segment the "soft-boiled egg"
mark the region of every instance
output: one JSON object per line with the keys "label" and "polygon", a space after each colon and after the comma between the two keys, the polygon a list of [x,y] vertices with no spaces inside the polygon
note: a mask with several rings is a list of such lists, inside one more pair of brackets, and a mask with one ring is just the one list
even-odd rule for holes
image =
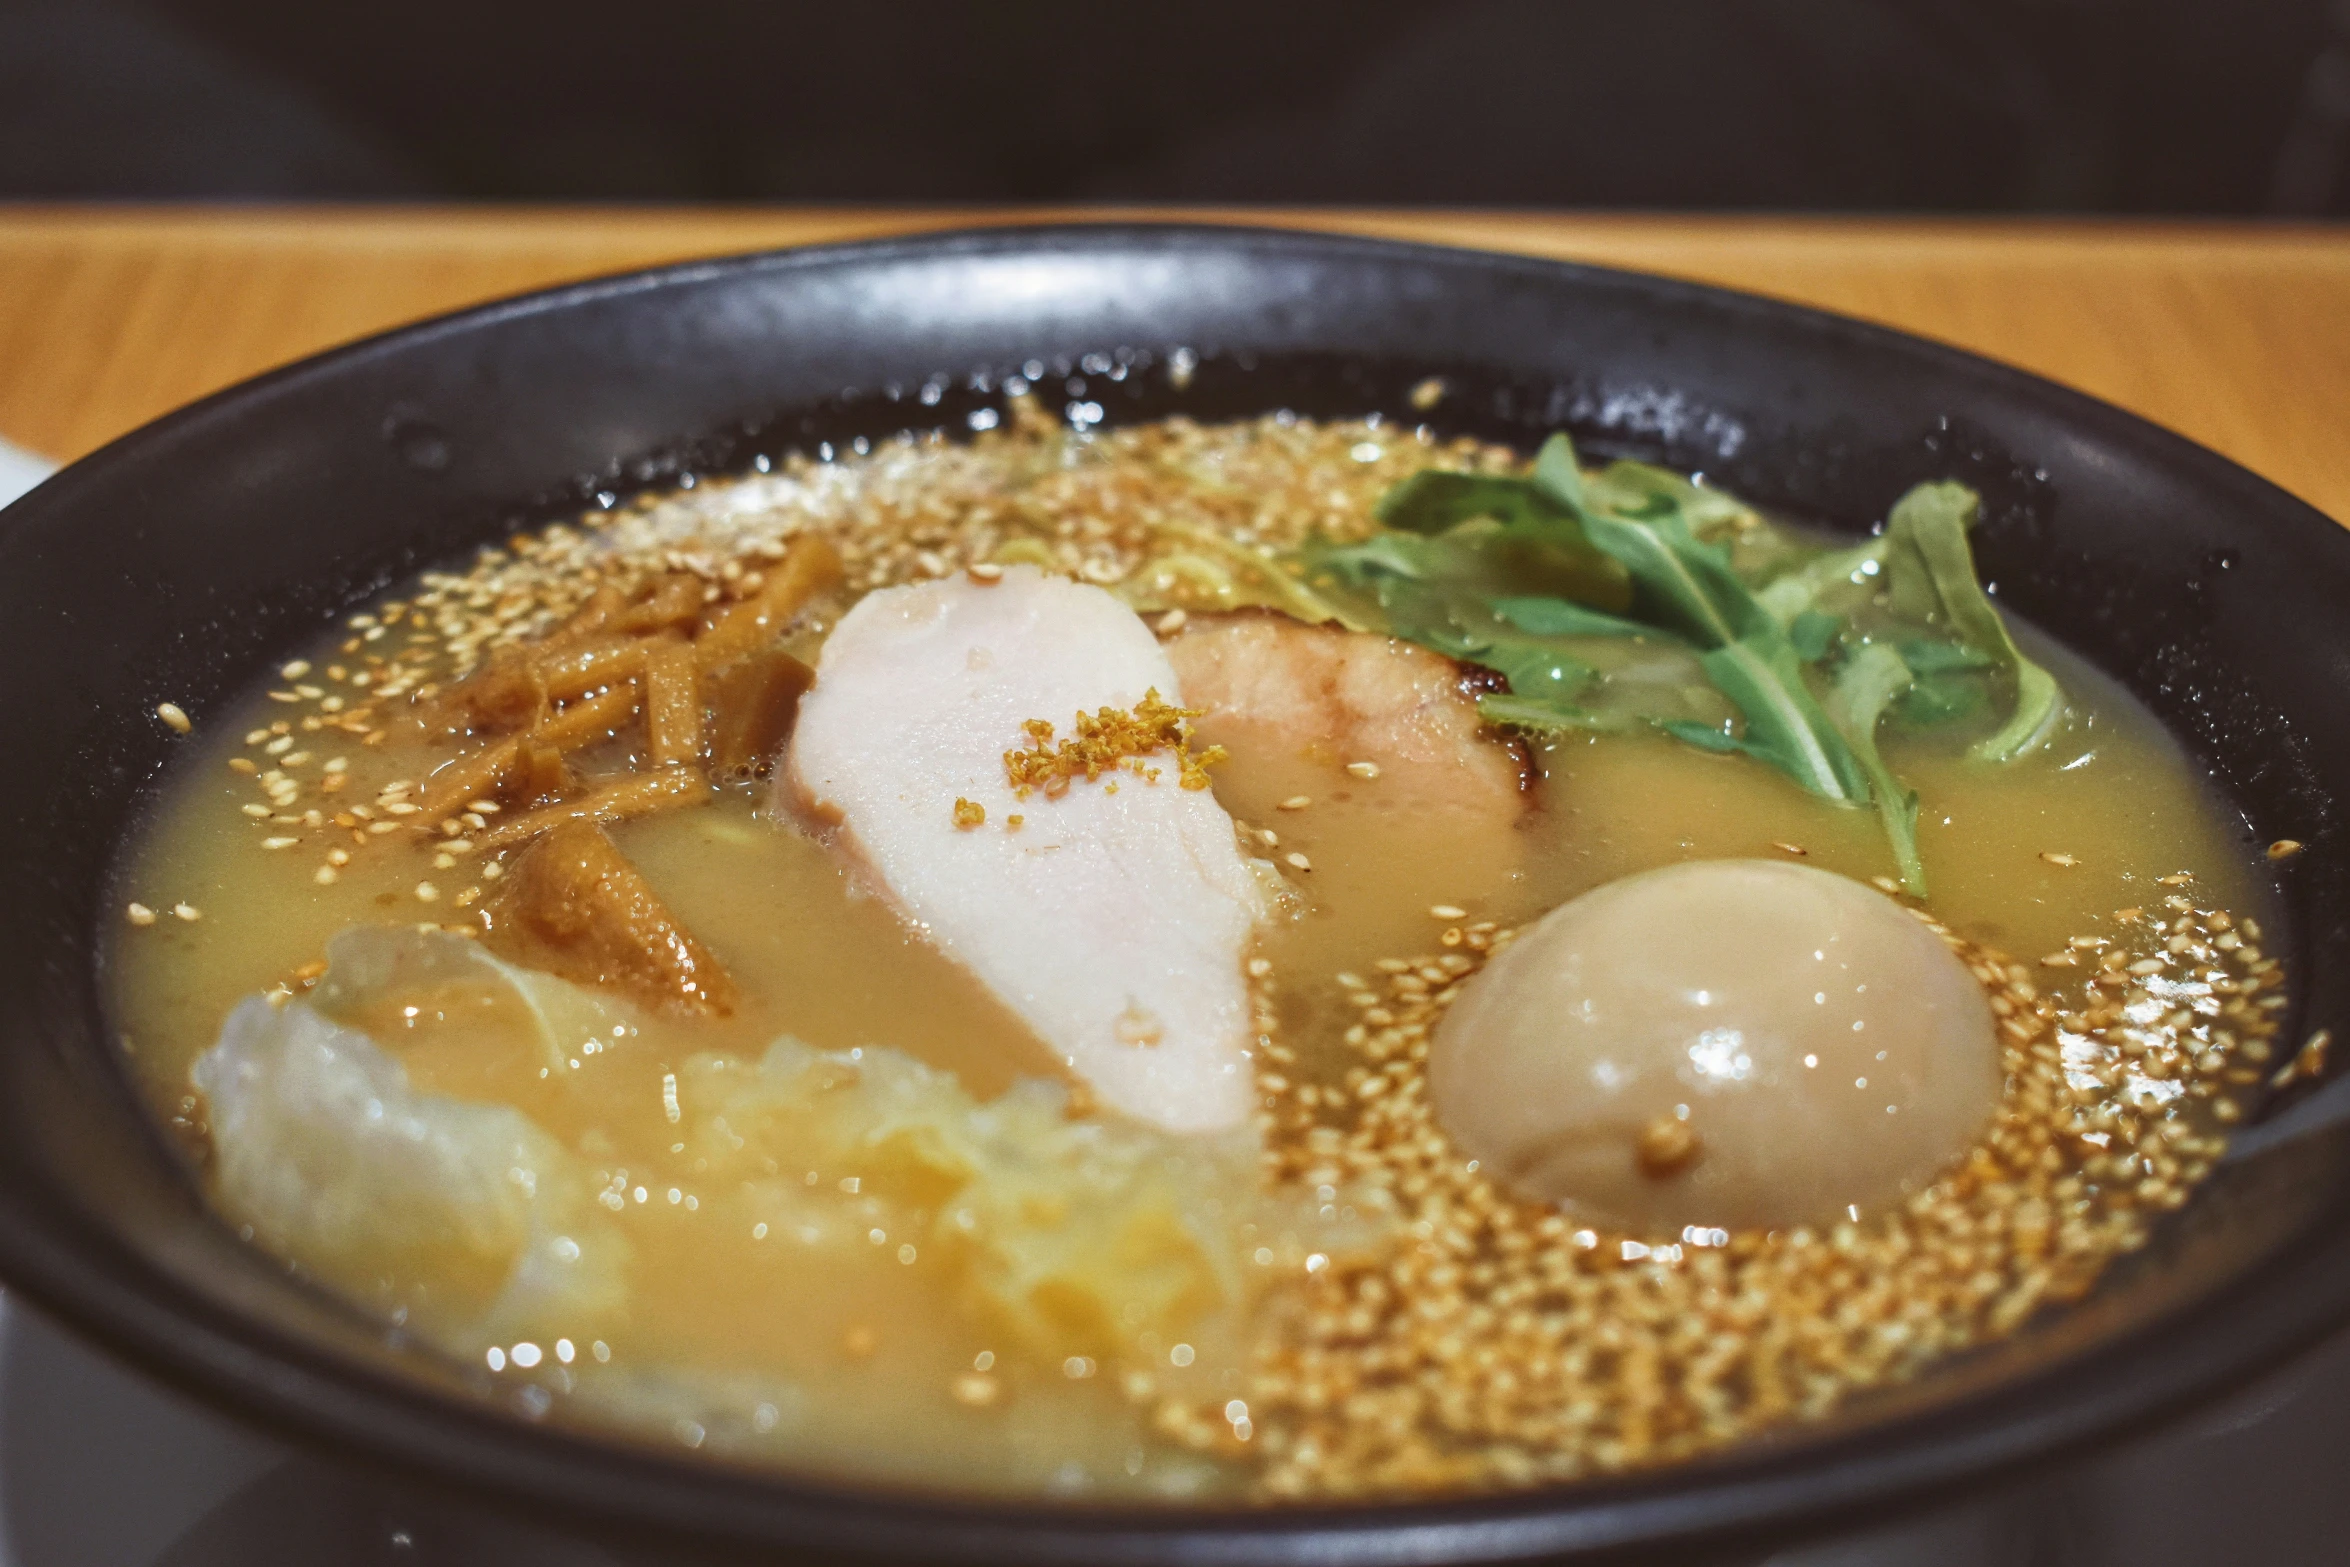
{"label": "soft-boiled egg", "polygon": [[1431,1044],[1431,1088],[1437,1116],[1464,1151],[1517,1193],[1634,1229],[1783,1226],[1853,1217],[1918,1189],[1980,1136],[2001,1092],[2000,1052],[1985,991],[1936,933],[1869,886],[1817,869],[1775,861],[1692,861],[1620,879],[1574,899],[1527,928],[1464,988]]}

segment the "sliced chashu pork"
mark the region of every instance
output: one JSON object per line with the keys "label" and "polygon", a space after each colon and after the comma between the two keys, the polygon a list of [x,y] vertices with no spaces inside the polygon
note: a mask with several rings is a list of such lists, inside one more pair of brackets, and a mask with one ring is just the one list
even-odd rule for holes
{"label": "sliced chashu pork", "polygon": [[1308,921],[1274,938],[1273,961],[1325,969],[1362,954],[1411,954],[1429,939],[1428,909],[1458,905],[1478,918],[1510,923],[1540,912],[1525,872],[1531,835],[1522,830],[1538,803],[1523,750],[1481,720],[1475,700],[1487,681],[1433,651],[1398,639],[1306,624],[1273,613],[1247,612],[1228,616],[1194,616],[1166,647],[1203,741],[1228,748],[1231,759],[1215,771],[1217,795],[1283,861],[1300,854],[1310,867],[1290,879],[1311,910]]}
{"label": "sliced chashu pork", "polygon": [[[1243,950],[1266,905],[1260,886],[1237,849],[1231,820],[1208,790],[1180,788],[1172,757],[1156,756],[1157,782],[1120,770],[1049,797],[1039,789],[1020,799],[1006,777],[1005,752],[1026,746],[1025,722],[1042,719],[1067,736],[1078,711],[1134,707],[1152,690],[1179,702],[1177,676],[1149,629],[1105,591],[1016,566],[990,584],[957,577],[868,594],[829,636],[777,781],[784,806],[829,834],[941,949],[966,965],[1016,1010],[1106,1105],[1176,1131],[1212,1131],[1244,1122],[1253,1104]],[[984,808],[982,824],[958,826],[958,800]]]}
{"label": "sliced chashu pork", "polygon": [[1253,612],[1193,619],[1167,649],[1190,706],[1205,711],[1198,727],[1207,740],[1231,747],[1237,763],[1275,752],[1331,762],[1369,760],[1383,771],[1383,792],[1422,820],[1434,813],[1509,833],[1531,806],[1525,757],[1479,717],[1472,676],[1450,658],[1397,638],[1306,624],[1278,614]]}

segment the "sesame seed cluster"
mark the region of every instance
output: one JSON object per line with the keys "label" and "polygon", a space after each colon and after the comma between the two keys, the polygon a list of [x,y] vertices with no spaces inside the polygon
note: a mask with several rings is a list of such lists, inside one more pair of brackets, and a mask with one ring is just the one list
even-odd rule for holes
{"label": "sesame seed cluster", "polygon": [[1160,1402],[1155,1425],[1172,1439],[1255,1466],[1255,1486],[1271,1497],[1356,1497],[1398,1490],[1493,1488],[1568,1480],[1684,1459],[1784,1422],[1819,1421],[1871,1387],[1908,1381],[1947,1355],[2015,1331],[2043,1307],[2080,1298],[2212,1169],[2246,1093],[2263,1080],[2284,1003],[2278,966],[2258,951],[2259,927],[2176,894],[2157,911],[2122,910],[2120,940],[2087,939],[2074,949],[2086,971],[2066,992],[2043,994],[2025,967],[1966,939],[1914,908],[1985,986],[1998,1024],[2007,1086],[1991,1127],[1962,1161],[1896,1208],[1848,1222],[1770,1232],[1691,1227],[1669,1237],[1582,1226],[1567,1212],[1514,1197],[1458,1151],[1433,1116],[1424,1073],[1431,1034],[1462,987],[1515,933],[1484,923],[1450,926],[1438,955],[1381,961],[1376,977],[1340,976],[1357,1013],[1338,1061],[1317,1067],[1276,1036],[1259,1043],[1270,1178],[1310,1189],[1384,1191],[1402,1220],[1390,1244],[1289,1281],[1267,1304],[1246,1397],[1210,1407]]}

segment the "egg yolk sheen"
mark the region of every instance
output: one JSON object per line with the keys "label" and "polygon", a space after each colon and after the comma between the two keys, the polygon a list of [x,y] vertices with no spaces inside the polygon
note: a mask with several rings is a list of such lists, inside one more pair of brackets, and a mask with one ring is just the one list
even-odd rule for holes
{"label": "egg yolk sheen", "polygon": [[1566,903],[1521,933],[1465,988],[1431,1043],[1433,1107],[1456,1143],[1511,1189],[1603,1222],[1637,1229],[1783,1226],[1851,1217],[1917,1190],[1982,1134],[1996,1106],[2002,1079],[1993,1016],[1982,988],[1937,934],[1867,885],[1807,866],[1748,860],[1687,863],[1626,877]]}

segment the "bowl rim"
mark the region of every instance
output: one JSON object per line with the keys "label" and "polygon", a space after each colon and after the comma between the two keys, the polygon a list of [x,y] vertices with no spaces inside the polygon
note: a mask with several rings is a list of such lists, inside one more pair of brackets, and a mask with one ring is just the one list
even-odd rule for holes
{"label": "bowl rim", "polygon": [[[161,1379],[260,1425],[432,1485],[514,1504],[555,1521],[736,1546],[791,1541],[798,1549],[903,1559],[1195,1567],[1265,1562],[1320,1566],[1519,1560],[1582,1551],[1772,1536],[1798,1526],[1886,1512],[2002,1476],[2177,1413],[2285,1360],[2350,1317],[2350,1252],[2279,1255],[2088,1349],[1921,1410],[1775,1451],[1767,1440],[1658,1470],[1515,1493],[1346,1505],[1188,1507],[986,1499],[694,1459],[562,1427],[544,1427],[349,1361],[229,1311],[166,1301],[92,1238],[0,1191],[0,1277],[29,1302]],[[1148,248],[1431,264],[1634,294],[1663,312],[1682,304],[1770,318],[1883,360],[1958,373],[1978,386],[2131,445],[2167,470],[2185,469],[2281,526],[2321,528],[2350,561],[2350,531],[2267,479],[2177,433],[2065,385],[1934,339],[1742,290],[1586,263],[1401,240],[1243,224],[1114,221],[989,225],[683,260],[526,291],[373,333],[224,388],[105,443],[0,511],[0,549],[43,511],[69,507],[91,475],[201,434],[208,423],[309,381],[504,322],[701,282],[916,260]]]}

